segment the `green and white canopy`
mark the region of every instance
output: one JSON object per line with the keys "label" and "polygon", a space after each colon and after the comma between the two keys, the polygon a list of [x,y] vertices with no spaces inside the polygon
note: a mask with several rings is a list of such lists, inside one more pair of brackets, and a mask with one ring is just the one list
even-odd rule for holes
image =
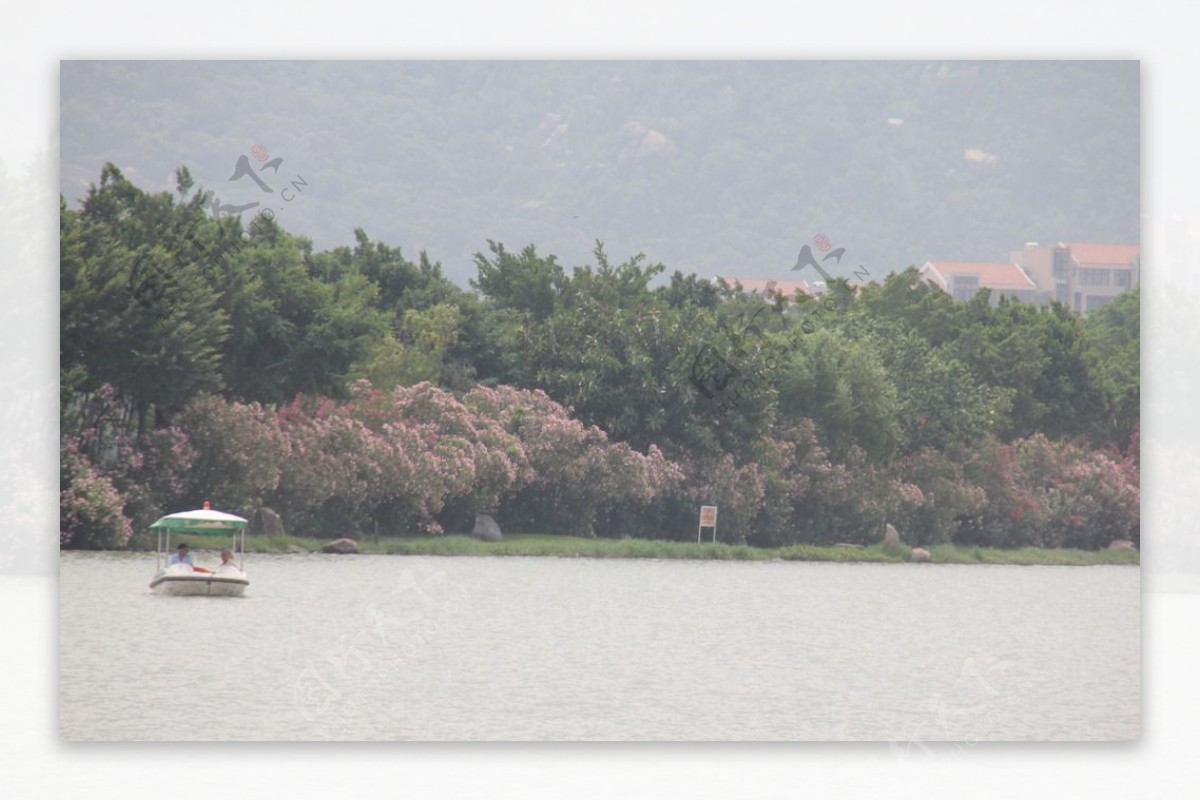
{"label": "green and white canopy", "polygon": [[170,532],[193,533],[199,534],[228,532],[244,529],[248,523],[246,519],[230,514],[208,509],[202,509],[171,514],[160,518],[151,525],[150,529],[163,530]]}

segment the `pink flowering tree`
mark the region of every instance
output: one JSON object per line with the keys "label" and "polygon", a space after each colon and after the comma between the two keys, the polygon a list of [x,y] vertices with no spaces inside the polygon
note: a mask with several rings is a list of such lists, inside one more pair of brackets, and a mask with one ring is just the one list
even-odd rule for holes
{"label": "pink flowering tree", "polygon": [[763,498],[755,516],[748,542],[753,545],[768,546],[781,545],[796,541],[796,529],[793,523],[794,509],[797,499],[805,497],[811,485],[811,476],[797,469],[798,455],[798,440],[814,435],[812,421],[802,421],[799,425],[805,434],[798,434],[793,427],[782,426],[783,435],[762,439],[751,453],[757,465],[763,486]]}
{"label": "pink flowering tree", "polygon": [[199,395],[166,427],[135,440],[126,434],[121,404],[105,387],[94,393],[61,443],[61,541],[63,547],[126,548],[158,515],[212,501],[215,507],[247,515],[266,502],[282,514],[292,532],[318,537],[370,533],[397,535],[465,530],[476,513],[495,513],[509,530],[691,539],[700,505],[720,507],[719,539],[761,545],[878,541],[884,522],[895,522],[908,543],[1101,548],[1113,539],[1139,539],[1137,431],[1124,452],[1093,450],[1079,443],[1055,442],[1040,434],[1006,444],[990,436],[972,451],[921,448],[885,466],[871,461],[860,447],[850,446],[840,461],[833,461],[809,419],[780,423],[769,436],[728,451],[712,448],[672,461],[654,444],[642,452],[581,421],[541,391],[478,386],[461,397],[427,383],[381,391],[358,380],[346,400],[301,396],[279,410]]}
{"label": "pink flowering tree", "polygon": [[300,410],[300,403],[294,403],[280,413],[280,429],[287,443],[286,457],[281,461],[279,482],[271,497],[275,509],[281,513],[291,529],[300,534],[317,537],[354,535],[363,530],[369,518],[368,502],[385,494],[384,486],[395,473],[407,473],[412,467],[400,458],[386,440],[346,414],[344,407],[331,403],[309,415]]}
{"label": "pink flowering tree", "polygon": [[119,457],[113,468],[114,482],[122,492],[126,502],[125,511],[133,522],[134,530],[133,546],[151,547],[155,539],[148,526],[161,515],[190,508],[187,500],[192,466],[195,460],[195,452],[188,437],[181,429],[174,426],[154,431],[143,437],[138,447],[124,446],[119,449]]}
{"label": "pink flowering tree", "polygon": [[976,454],[963,468],[969,479],[984,489],[987,501],[978,527],[966,533],[966,539],[1000,547],[1040,546],[1093,549],[1104,547],[1113,539],[1138,539],[1140,501],[1138,467],[1130,456],[1092,450],[1074,443],[1057,443],[1039,434],[1007,444],[992,442]]}
{"label": "pink flowering tree", "polygon": [[801,466],[811,481],[808,492],[797,501],[795,522],[801,541],[822,544],[845,542],[865,545],[878,540],[884,524],[889,518],[889,483],[880,479],[877,469],[866,463],[860,452],[851,448],[848,463],[832,463],[826,460],[805,462]]}
{"label": "pink flowering tree", "polygon": [[895,480],[919,487],[921,494],[921,503],[904,503],[893,521],[907,543],[923,546],[954,542],[964,527],[976,525],[986,506],[987,496],[983,489],[967,481],[961,463],[932,448],[922,448],[894,462],[890,471]]}
{"label": "pink flowering tree", "polygon": [[570,409],[555,402],[540,390],[530,391],[503,386],[496,388],[477,387],[466,395],[462,402],[479,416],[492,421],[518,440],[523,468],[501,500],[501,513],[507,524],[528,530],[578,534],[594,534],[599,524],[602,533],[613,535],[636,533],[630,527],[655,517],[655,506],[682,478],[682,471],[653,445],[643,454],[623,443],[612,443],[605,432],[572,418]]}
{"label": "pink flowering tree", "polygon": [[527,530],[572,534],[594,535],[597,509],[605,492],[601,487],[602,451],[608,444],[607,434],[596,427],[588,427],[570,417],[566,409],[556,404],[550,408],[539,405],[517,406],[510,417],[511,430],[521,439],[533,473],[532,479],[525,487],[505,498],[504,516]]}
{"label": "pink flowering tree", "polygon": [[815,427],[809,420],[784,431],[784,437],[793,444],[792,471],[803,479],[797,482],[790,525],[783,541],[828,544],[839,542],[869,544],[880,540],[885,522],[903,517],[923,502],[923,494],[918,486],[888,473],[886,469],[871,462],[863,449],[851,445],[842,462],[831,461],[829,452],[818,439]]}
{"label": "pink flowering tree", "polygon": [[277,494],[279,507],[288,509],[299,526],[324,533],[378,531],[387,534],[444,533],[443,520],[452,519],[455,526],[467,525],[474,513],[494,512],[502,495],[531,475],[520,441],[494,420],[479,415],[448,392],[427,383],[385,391],[376,390],[364,379],[351,384],[351,398],[345,403],[326,398],[299,398],[279,413],[290,448]]}
{"label": "pink flowering tree", "polygon": [[1045,511],[1045,528],[1040,543],[1046,547],[1103,548],[1116,539],[1137,539],[1139,523],[1140,499],[1138,470],[1132,459],[1113,453],[1091,450],[1072,443],[1054,443],[1040,433],[1016,443],[1016,452],[1026,490]]}
{"label": "pink flowering tree", "polygon": [[63,520],[82,519],[83,511],[75,506],[81,498],[104,499],[105,504],[117,504],[121,517],[128,521],[133,533],[131,538],[122,533],[119,537],[68,536],[64,542],[72,547],[95,547],[86,543],[100,541],[108,543],[107,547],[125,547],[116,543],[144,545],[150,541],[146,528],[168,507],[178,502],[195,457],[185,434],[175,427],[148,433],[136,441],[128,421],[128,409],[109,385],[103,385],[66,416],[61,450],[62,486],[65,492],[73,481],[88,484],[86,492],[79,488],[64,499]]}
{"label": "pink flowering tree", "polygon": [[125,548],[132,537],[132,523],[124,513],[125,500],[109,478],[96,469],[87,455],[80,451],[78,444],[69,438],[64,438],[60,452],[60,547],[107,550]]}
{"label": "pink flowering tree", "polygon": [[684,512],[687,522],[686,527],[680,526],[681,539],[695,538],[700,505],[718,506],[717,540],[724,542],[746,542],[754,535],[754,524],[762,505],[766,490],[763,477],[756,463],[738,464],[732,454],[726,454],[716,459],[695,461],[689,465],[683,482]]}
{"label": "pink flowering tree", "polygon": [[188,444],[194,455],[177,503],[187,508],[199,508],[205,499],[211,501],[214,508],[246,515],[252,514],[279,485],[282,462],[288,454],[288,444],[274,412],[257,403],[246,404],[227,401],[215,395],[202,394],[193,399],[174,419],[175,426],[186,435]]}
{"label": "pink flowering tree", "polygon": [[686,478],[682,467],[667,458],[657,446],[651,444],[644,455],[624,443],[617,443],[593,453],[593,458],[599,461],[596,472],[600,484],[597,488],[598,500],[596,526],[606,536],[635,536],[649,538],[660,538],[668,535],[669,499],[677,493]]}
{"label": "pink flowering tree", "polygon": [[967,480],[984,490],[986,503],[979,518],[972,524],[964,526],[960,534],[960,543],[1006,548],[1043,545],[1046,541],[1050,511],[1045,502],[1044,492],[1030,487],[1016,446],[989,439],[973,453],[964,467]]}
{"label": "pink flowering tree", "polygon": [[490,391],[478,387],[461,400],[426,381],[411,387],[398,387],[388,393],[380,393],[365,382],[357,382],[353,388],[352,412],[375,420],[388,419],[393,424],[419,428],[425,433],[437,465],[434,474],[444,505],[455,512],[446,517],[460,520],[460,525],[472,522],[474,515],[495,513],[503,496],[532,479],[532,471],[520,439],[491,414],[480,413],[481,397]]}

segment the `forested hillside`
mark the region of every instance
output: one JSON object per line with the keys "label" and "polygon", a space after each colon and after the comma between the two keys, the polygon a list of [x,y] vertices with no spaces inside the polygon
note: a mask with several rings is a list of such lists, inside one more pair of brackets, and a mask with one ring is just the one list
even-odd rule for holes
{"label": "forested hillside", "polygon": [[1063,308],[989,303],[986,294],[960,304],[903,270],[856,293],[841,282],[821,299],[760,297],[641,257],[613,257],[597,242],[588,266],[568,268],[541,246],[491,243],[476,254],[470,291],[446,279],[434,253],[411,258],[357,228],[355,245],[320,250],[272,220],[214,219],[187,169],[176,173],[176,193],[143,191],[109,163],[79,209],[61,212],[62,544],[68,547],[122,547],[162,511],[196,506],[204,499],[247,514],[264,505],[279,510],[293,531],[316,536],[378,530],[388,536],[463,530],[483,511],[516,530],[678,539],[691,537],[699,503],[721,506],[721,539],[763,545],[875,541],[885,520],[900,526],[911,543],[1097,547],[1138,535],[1139,306],[1136,289],[1082,320]]}
{"label": "forested hillside", "polygon": [[640,253],[688,273],[766,276],[789,268],[801,244],[823,231],[878,276],[927,259],[998,261],[1026,241],[1139,241],[1139,68],[1134,62],[696,62],[67,62],[62,71],[62,193],[75,209],[100,164],[111,161],[136,183],[153,191],[172,190],[174,169],[187,163],[199,183],[227,199],[259,199],[249,180],[230,181],[236,161],[257,142],[282,161],[277,174],[304,178],[303,198],[276,208],[288,230],[304,233],[321,250],[353,243],[356,227],[414,254],[424,249],[439,256],[447,276],[463,287],[474,274],[473,255],[490,240],[537,244],[569,267],[585,263],[597,238],[615,253]]}

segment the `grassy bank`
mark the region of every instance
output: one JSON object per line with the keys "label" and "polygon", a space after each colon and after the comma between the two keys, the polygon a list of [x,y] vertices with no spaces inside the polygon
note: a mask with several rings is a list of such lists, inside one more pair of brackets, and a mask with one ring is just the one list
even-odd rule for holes
{"label": "grassy bank", "polygon": [[[515,534],[493,544],[464,536],[384,538],[377,543],[358,539],[360,552],[370,554],[467,556],[536,556],[610,558],[708,559],[754,561],[767,560],[857,562],[908,562],[912,558],[908,546],[885,550],[879,544],[861,549],[811,545],[795,545],[778,548],[758,548],[745,545],[707,544],[631,539],[597,539],[550,535],[525,535]],[[930,547],[931,563],[940,564],[1092,565],[1109,564],[1138,565],[1139,551],[1126,551],[1025,548],[1018,549],[962,548],[951,545]],[[285,553],[292,545],[314,552],[326,541],[292,536],[279,537],[247,536],[247,551],[253,553]],[[187,535],[186,540],[194,550],[218,550],[229,543],[226,536]]]}

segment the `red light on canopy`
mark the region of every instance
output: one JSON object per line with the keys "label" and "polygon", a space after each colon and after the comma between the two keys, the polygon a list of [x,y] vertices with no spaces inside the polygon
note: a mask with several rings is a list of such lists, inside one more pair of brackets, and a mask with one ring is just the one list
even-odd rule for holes
{"label": "red light on canopy", "polygon": [[211,509],[211,505],[209,500],[205,500],[203,504],[203,509],[207,510]]}

